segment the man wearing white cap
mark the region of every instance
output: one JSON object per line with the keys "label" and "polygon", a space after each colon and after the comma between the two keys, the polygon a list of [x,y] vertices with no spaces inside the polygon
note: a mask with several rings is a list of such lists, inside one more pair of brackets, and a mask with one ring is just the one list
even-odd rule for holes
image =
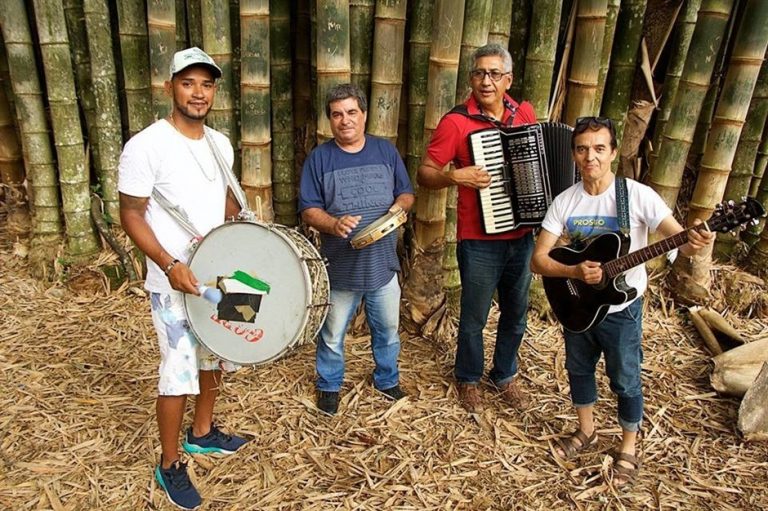
{"label": "man wearing white cap", "polygon": [[119,188],[122,227],[147,258],[148,270],[144,287],[150,292],[152,317],[157,334],[161,357],[156,412],[162,450],[160,462],[155,471],[156,480],[174,504],[185,509],[196,509],[201,503],[201,497],[187,476],[186,465],[179,459],[178,446],[187,395],[196,395],[193,423],[184,436],[183,447],[186,452],[202,454],[231,454],[245,443],[246,439],[222,433],[213,423],[213,409],[221,379],[221,370],[233,371],[236,365],[218,359],[201,345],[189,328],[183,309],[182,292],[199,295],[197,279],[186,264],[190,254],[190,235],[164,206],[155,199],[158,194],[186,213],[190,223],[203,235],[238,213],[240,208],[228,186],[219,161],[231,167],[234,157],[232,146],[226,136],[204,125],[204,121],[213,104],[217,80],[221,75],[221,70],[211,57],[198,48],[189,48],[174,55],[165,89],[174,102],[171,113],[134,136],[125,146],[119,165]]}

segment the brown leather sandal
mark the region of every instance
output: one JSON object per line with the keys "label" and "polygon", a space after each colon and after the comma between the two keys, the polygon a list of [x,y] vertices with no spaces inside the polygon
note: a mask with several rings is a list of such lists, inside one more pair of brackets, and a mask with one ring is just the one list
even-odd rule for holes
{"label": "brown leather sandal", "polygon": [[[626,453],[615,451],[611,454],[614,459],[612,467],[614,472],[613,479],[615,481],[617,477],[624,481],[618,484],[614,483],[614,486],[619,487],[628,487],[635,481],[641,467],[641,460],[636,456]],[[623,461],[630,464],[630,467],[624,466],[618,462]]]}
{"label": "brown leather sandal", "polygon": [[597,432],[596,430],[588,437],[582,430],[578,429],[565,439],[557,439],[556,442],[559,448],[562,450],[563,454],[562,458],[567,460],[575,457],[583,451],[593,446],[597,443]]}

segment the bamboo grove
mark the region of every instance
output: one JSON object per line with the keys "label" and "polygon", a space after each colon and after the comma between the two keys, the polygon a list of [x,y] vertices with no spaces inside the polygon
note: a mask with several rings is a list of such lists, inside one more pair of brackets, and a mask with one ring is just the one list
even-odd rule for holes
{"label": "bamboo grove", "polygon": [[[413,181],[425,146],[442,115],[467,96],[471,51],[491,41],[508,47],[514,59],[513,98],[532,102],[539,119],[571,123],[583,115],[603,115],[615,120],[621,148],[614,171],[645,182],[657,190],[685,224],[708,217],[717,203],[749,195],[768,203],[768,126],[768,70],[764,60],[768,38],[768,2],[753,0],[145,0],[0,0],[0,173],[4,205],[12,215],[29,210],[31,221],[31,260],[47,261],[53,248],[63,243],[72,259],[87,259],[102,248],[94,222],[119,225],[116,170],[124,141],[169,111],[170,102],[162,90],[173,51],[197,45],[213,56],[223,70],[209,124],[229,136],[236,150],[236,171],[252,208],[263,221],[298,226],[297,189],[301,166],[309,150],[332,137],[324,111],[324,92],[337,83],[353,81],[369,94],[368,132],[396,143]],[[455,254],[456,190],[419,190],[406,235],[408,270],[403,293],[410,306],[404,322],[424,326],[440,311],[451,315],[459,284]],[[679,256],[672,270],[680,294],[694,300],[708,289],[711,258],[738,259],[757,273],[768,267],[768,235],[763,222],[735,237],[720,235],[713,252],[691,261]]]}

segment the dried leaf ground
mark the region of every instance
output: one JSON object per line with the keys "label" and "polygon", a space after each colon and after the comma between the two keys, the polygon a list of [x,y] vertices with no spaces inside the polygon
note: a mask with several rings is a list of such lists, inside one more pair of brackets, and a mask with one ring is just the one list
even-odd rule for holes
{"label": "dried leaf ground", "polygon": [[[207,510],[306,509],[543,509],[658,509],[755,510],[768,508],[768,447],[744,443],[735,432],[738,401],[716,396],[707,384],[710,365],[695,332],[660,296],[647,313],[644,374],[647,392],[647,433],[642,445],[644,464],[639,480],[631,490],[617,491],[602,481],[611,459],[606,455],[619,436],[606,379],[599,381],[602,397],[596,409],[600,428],[599,450],[583,457],[579,465],[560,465],[552,461],[550,439],[576,426],[569,403],[562,345],[557,327],[533,319],[521,353],[523,382],[536,404],[524,415],[504,408],[486,387],[487,411],[471,418],[456,404],[451,374],[453,352],[421,339],[404,339],[401,360],[402,378],[411,398],[392,406],[370,387],[372,365],[367,337],[348,340],[348,373],[339,417],[328,418],[316,412],[313,402],[313,351],[311,346],[264,368],[244,370],[227,379],[216,415],[223,426],[254,438],[240,453],[222,460],[198,458],[190,462]],[[94,285],[42,284],[28,277],[23,255],[25,242],[6,232],[0,216],[0,408],[0,509],[108,510],[172,509],[150,475],[158,458],[154,406],[157,352],[146,299],[124,289],[107,294],[96,277]],[[746,336],[766,336],[765,325],[749,321]]]}

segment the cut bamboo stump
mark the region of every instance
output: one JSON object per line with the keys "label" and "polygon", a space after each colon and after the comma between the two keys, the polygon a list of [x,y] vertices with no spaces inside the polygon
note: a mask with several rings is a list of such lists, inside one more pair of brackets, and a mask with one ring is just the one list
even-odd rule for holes
{"label": "cut bamboo stump", "polygon": [[768,338],[748,343],[725,352],[712,358],[715,365],[710,380],[712,386],[718,393],[739,397],[743,396],[753,384],[764,363],[768,361]]}
{"label": "cut bamboo stump", "polygon": [[738,420],[738,428],[747,441],[763,441],[768,440],[768,363],[764,363],[758,375],[749,389],[745,394],[739,409]]}

